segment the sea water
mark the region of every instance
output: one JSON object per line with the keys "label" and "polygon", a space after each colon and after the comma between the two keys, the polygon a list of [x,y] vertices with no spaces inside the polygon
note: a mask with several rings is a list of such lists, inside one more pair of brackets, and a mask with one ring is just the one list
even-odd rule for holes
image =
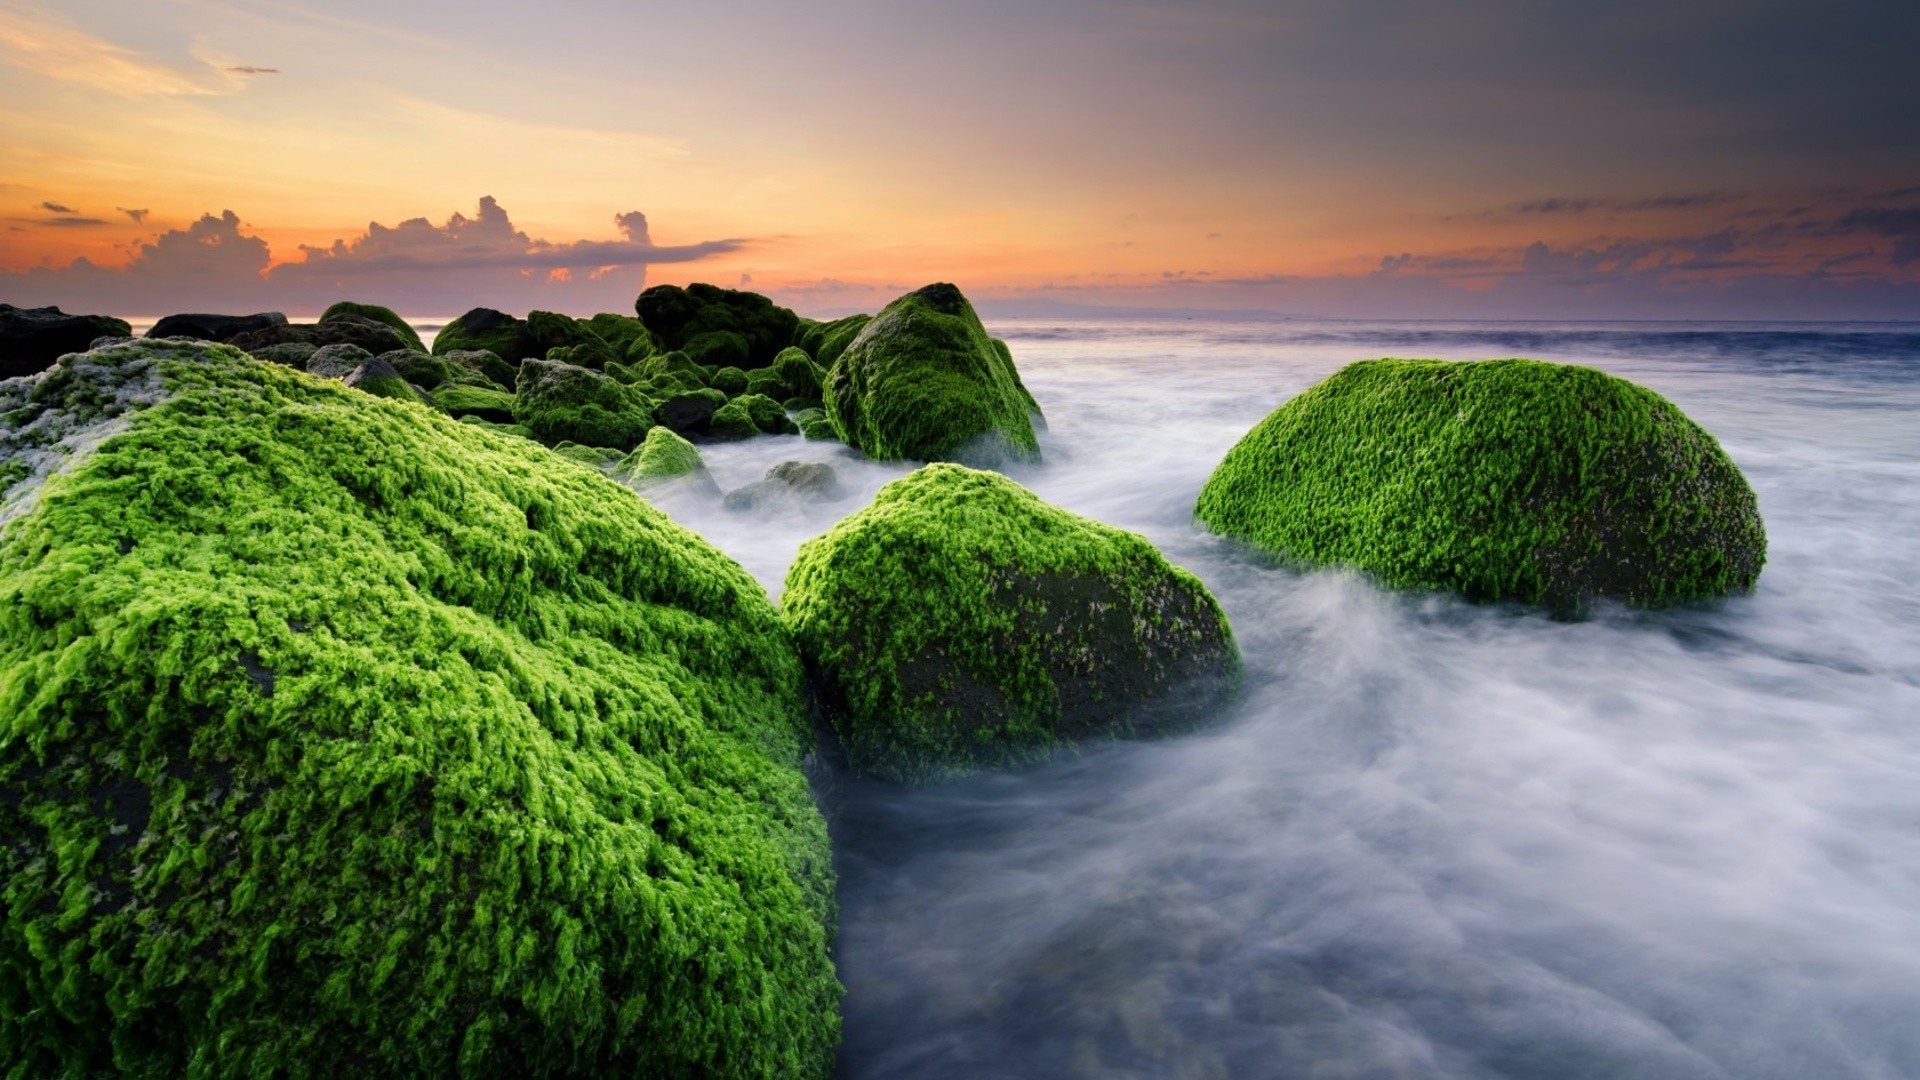
{"label": "sea water", "polygon": [[[1047,415],[1043,463],[1014,475],[1052,503],[1143,534],[1206,582],[1228,612],[1245,661],[1244,694],[1200,735],[1098,748],[1045,766],[921,790],[846,783],[827,800],[840,874],[839,972],[847,988],[841,1074],[850,1077],[1916,1077],[1920,1065],[1920,327],[1305,323],[1201,320],[994,322]],[[1227,449],[1271,409],[1351,360],[1387,355],[1466,359],[1520,355],[1596,366],[1661,392],[1718,438],[1755,487],[1771,546],[1754,595],[1656,614],[1606,608],[1585,622],[1555,622],[1537,611],[1386,591],[1349,572],[1280,570],[1193,526],[1197,492]],[[702,448],[723,489],[746,484],[783,459],[831,462],[846,492],[828,504],[737,515],[697,495],[666,499],[665,509],[739,560],[777,596],[795,550],[908,470],[793,437]]]}

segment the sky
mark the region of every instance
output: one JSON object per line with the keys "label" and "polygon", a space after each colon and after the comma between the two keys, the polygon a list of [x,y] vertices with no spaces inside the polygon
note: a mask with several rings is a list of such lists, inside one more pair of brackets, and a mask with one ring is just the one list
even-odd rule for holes
{"label": "sky", "polygon": [[929,281],[954,281],[985,308],[1036,313],[1112,308],[1391,318],[1920,319],[1920,4],[1882,0],[1530,2],[996,0],[679,3],[353,0],[0,0],[0,301],[141,316],[184,310],[283,310],[297,318],[349,297],[428,317],[472,308],[626,311],[645,285],[699,280],[764,292],[808,315],[867,309]]}

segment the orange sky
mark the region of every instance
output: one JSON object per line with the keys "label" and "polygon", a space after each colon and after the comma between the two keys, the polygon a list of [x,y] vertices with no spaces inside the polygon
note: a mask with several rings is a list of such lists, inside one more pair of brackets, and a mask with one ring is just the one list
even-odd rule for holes
{"label": "orange sky", "polygon": [[[1763,83],[1727,86],[1770,48],[1820,49],[1806,34],[1769,45],[1777,28],[1750,5],[1666,18],[1667,30],[1580,27],[1603,45],[1574,47],[1548,16],[1474,25],[1471,4],[1443,23],[1363,21],[1335,4],[990,3],[942,15],[881,4],[742,5],[723,15],[616,4],[289,4],[256,0],[0,2],[0,272],[0,296],[114,299],[116,277],[60,274],[75,258],[139,273],[142,246],[230,209],[275,265],[303,262],[302,251],[423,216],[437,227],[491,195],[531,242],[620,242],[615,214],[644,211],[653,245],[726,249],[644,268],[644,281],[745,281],[803,307],[858,306],[937,278],[994,296],[1048,296],[1083,304],[1278,308],[1435,305],[1506,289],[1520,309],[1552,299],[1540,273],[1596,294],[1632,278],[1634,302],[1763,278],[1776,295],[1791,278],[1862,301],[1861,314],[1898,314],[1919,280],[1914,120],[1848,127],[1818,112],[1904,104],[1864,76],[1856,99],[1780,105]],[[1688,50],[1745,17],[1752,55],[1718,60]],[[1831,57],[1843,73],[1871,57]]]}

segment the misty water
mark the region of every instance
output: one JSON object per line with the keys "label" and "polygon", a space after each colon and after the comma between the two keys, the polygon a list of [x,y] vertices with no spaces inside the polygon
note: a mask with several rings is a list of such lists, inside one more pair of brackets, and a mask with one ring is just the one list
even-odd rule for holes
{"label": "misty water", "polygon": [[[827,793],[840,877],[845,1076],[1908,1077],[1920,1074],[1920,440],[1920,333],[1913,328],[1431,326],[1178,321],[994,322],[1049,417],[1044,464],[1015,475],[1055,504],[1144,534],[1210,586],[1230,616],[1246,664],[1244,695],[1202,735],[1104,747],[1042,767],[917,791],[854,782]],[[1277,569],[1191,524],[1196,493],[1228,447],[1271,409],[1348,361],[1382,355],[1476,358],[1517,355],[1594,365],[1657,389],[1717,436],[1757,489],[1771,550],[1755,595],[1657,614],[1610,608],[1574,624],[1523,609],[1385,592],[1351,573]],[[847,489],[837,502],[743,515],[691,494],[663,499],[666,510],[744,563],[776,596],[796,548],[906,471],[793,437],[705,448],[723,488],[745,485],[781,459],[830,461]]]}

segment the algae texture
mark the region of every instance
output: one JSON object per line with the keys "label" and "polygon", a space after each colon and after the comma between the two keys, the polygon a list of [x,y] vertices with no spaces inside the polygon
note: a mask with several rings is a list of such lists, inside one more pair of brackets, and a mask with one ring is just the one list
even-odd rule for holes
{"label": "algae texture", "polygon": [[1234,691],[1239,655],[1223,612],[1198,578],[1172,565],[1144,538],[1053,507],[1006,477],[953,464],[934,464],[883,487],[871,504],[802,546],[784,584],[783,613],[819,686],[822,703],[854,771],[898,782],[917,783],[1046,757],[1081,739],[1148,736],[1185,730],[1205,720]]}
{"label": "algae texture", "polygon": [[665,427],[656,427],[649,432],[641,447],[618,463],[616,475],[639,481],[675,477],[705,471],[705,466],[697,448],[692,443]]}
{"label": "algae texture", "polygon": [[[107,417],[115,431],[47,476],[34,506],[0,532],[0,1076],[460,1075],[825,1076],[832,1066],[840,991],[827,953],[834,913],[826,832],[800,767],[811,735],[799,662],[770,601],[742,568],[617,485],[530,444],[256,361],[222,345],[149,341],[65,358],[49,375],[0,384],[0,401],[35,398],[0,419],[0,436],[53,461],[59,434]],[[22,442],[17,428],[50,418],[53,428]],[[118,385],[88,378],[88,367],[124,371]]]}
{"label": "algae texture", "polygon": [[326,322],[342,316],[351,315],[381,323],[392,328],[401,335],[408,348],[420,352],[427,352],[426,348],[415,329],[390,308],[378,305],[343,300],[335,303],[324,311],[318,321]]}
{"label": "algae texture", "polygon": [[1040,454],[1030,413],[1037,411],[1003,347],[997,348],[960,290],[940,282],[895,299],[864,327],[831,367],[824,385],[825,413],[844,442],[877,460],[956,461],[990,467],[1017,460],[1038,461]]}
{"label": "algae texture", "polygon": [[567,441],[628,451],[640,444],[653,424],[654,401],[638,390],[594,370],[554,360],[527,360],[521,364],[515,393],[514,419],[548,444]]}
{"label": "algae texture", "polygon": [[1475,601],[1514,600],[1576,615],[1602,596],[1641,606],[1656,606],[1750,590],[1764,564],[1766,541],[1753,490],[1713,437],[1656,392],[1594,369],[1517,359],[1471,362],[1383,359],[1353,363],[1274,410],[1227,454],[1200,493],[1195,515],[1211,529],[1300,564],[1353,566],[1396,588],[1455,591]]}

